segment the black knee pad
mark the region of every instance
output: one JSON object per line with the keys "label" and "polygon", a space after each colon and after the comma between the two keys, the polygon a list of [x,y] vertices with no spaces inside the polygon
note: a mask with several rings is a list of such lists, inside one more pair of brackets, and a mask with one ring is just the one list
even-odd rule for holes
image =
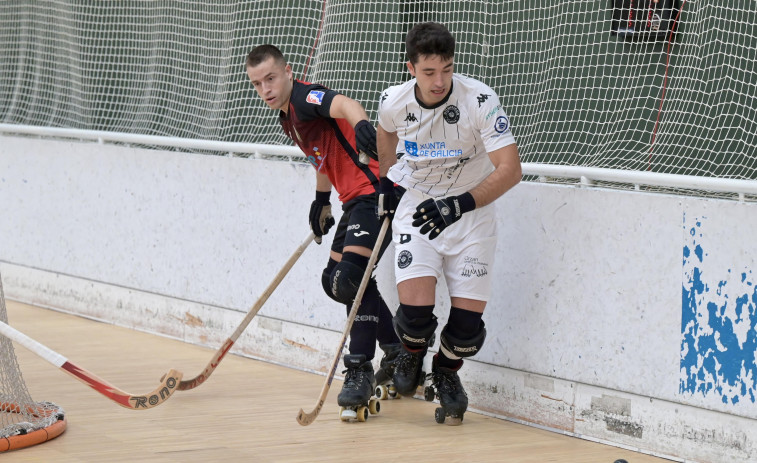
{"label": "black knee pad", "polygon": [[353,263],[343,260],[336,265],[330,275],[330,289],[336,301],[346,304],[351,304],[357,294],[365,269]]}
{"label": "black knee pad", "polygon": [[428,347],[438,325],[436,317],[432,313],[427,320],[408,319],[400,305],[393,320],[393,326],[401,342],[410,348],[417,349]]}
{"label": "black knee pad", "polygon": [[333,259],[329,259],[328,263],[322,274],[322,285],[325,293],[329,297],[337,302],[342,302],[337,300],[333,293],[331,289],[331,275],[338,262]]}
{"label": "black knee pad", "polygon": [[483,345],[486,335],[485,324],[481,320],[478,330],[463,339],[453,336],[449,332],[448,325],[443,329],[440,336],[441,342],[441,349],[449,358],[461,358],[470,357],[478,353]]}

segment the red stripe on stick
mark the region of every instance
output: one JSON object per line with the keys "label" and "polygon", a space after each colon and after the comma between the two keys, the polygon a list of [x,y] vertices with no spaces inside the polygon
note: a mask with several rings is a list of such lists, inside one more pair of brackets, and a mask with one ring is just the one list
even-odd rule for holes
{"label": "red stripe on stick", "polygon": [[95,390],[127,408],[133,408],[129,401],[129,396],[117,392],[118,389],[106,382],[101,380],[85,370],[67,361],[60,368],[82,380],[88,385]]}

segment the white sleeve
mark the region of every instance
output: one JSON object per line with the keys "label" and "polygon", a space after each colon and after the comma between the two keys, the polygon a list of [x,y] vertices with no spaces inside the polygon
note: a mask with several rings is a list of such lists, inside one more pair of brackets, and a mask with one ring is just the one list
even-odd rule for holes
{"label": "white sleeve", "polygon": [[387,132],[392,133],[398,131],[391,116],[390,105],[391,107],[391,100],[389,94],[391,88],[382,91],[379,101],[378,118],[378,124]]}
{"label": "white sleeve", "polygon": [[477,118],[476,122],[487,152],[491,152],[509,145],[515,143],[514,137],[511,131],[510,122],[501,104],[497,95],[489,86],[482,85],[482,95],[489,95],[483,104],[476,110]]}

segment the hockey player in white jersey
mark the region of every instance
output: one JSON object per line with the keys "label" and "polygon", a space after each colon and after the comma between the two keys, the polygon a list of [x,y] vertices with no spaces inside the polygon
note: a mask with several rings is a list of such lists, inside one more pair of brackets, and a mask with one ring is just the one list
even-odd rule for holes
{"label": "hockey player in white jersey", "polygon": [[439,398],[442,407],[436,410],[436,421],[460,424],[469,401],[457,373],[466,357],[474,356],[482,347],[486,332],[482,316],[491,292],[491,278],[497,238],[494,201],[518,183],[522,175],[519,156],[508,118],[493,90],[483,82],[454,73],[455,40],[445,26],[431,22],[416,25],[406,36],[407,67],[413,79],[403,84],[390,87],[380,95],[377,137],[380,166],[379,214],[393,217],[393,238],[395,245],[395,272],[400,304],[392,323],[403,344],[395,366],[394,383],[400,394],[412,395],[423,381],[421,365],[438,323],[434,314],[436,280],[445,277],[451,304],[448,321],[441,331],[441,345],[432,362],[431,386],[426,389],[426,399]]}

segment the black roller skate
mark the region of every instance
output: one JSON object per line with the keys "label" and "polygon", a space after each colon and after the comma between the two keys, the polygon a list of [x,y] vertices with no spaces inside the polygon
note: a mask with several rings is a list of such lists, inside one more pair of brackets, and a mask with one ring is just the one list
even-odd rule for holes
{"label": "black roller skate", "polygon": [[436,366],[436,358],[433,359],[432,372],[429,376],[431,379],[431,385],[427,386],[424,391],[424,398],[428,401],[432,401],[438,397],[441,406],[435,410],[435,419],[437,423],[446,423],[449,425],[461,425],[468,403],[467,395],[462,385],[457,372],[459,368],[453,369]]}
{"label": "black roller skate", "polygon": [[422,369],[423,359],[427,351],[427,347],[416,351],[410,351],[404,345],[397,355],[394,364],[393,382],[397,393],[406,396],[414,396],[418,387],[424,383],[426,375]]}
{"label": "black roller skate", "polygon": [[367,420],[369,414],[377,414],[380,410],[380,403],[371,397],[376,385],[372,363],[366,360],[366,356],[361,354],[357,355],[344,355],[345,377],[342,389],[338,396],[338,405],[340,405],[340,420],[345,421],[356,419],[361,422]]}
{"label": "black roller skate", "polygon": [[385,352],[380,362],[380,366],[375,375],[376,382],[375,395],[378,399],[383,400],[389,398],[399,398],[397,391],[393,383],[393,378],[395,367],[396,358],[402,349],[402,343],[395,343],[391,344],[379,344],[379,347]]}

